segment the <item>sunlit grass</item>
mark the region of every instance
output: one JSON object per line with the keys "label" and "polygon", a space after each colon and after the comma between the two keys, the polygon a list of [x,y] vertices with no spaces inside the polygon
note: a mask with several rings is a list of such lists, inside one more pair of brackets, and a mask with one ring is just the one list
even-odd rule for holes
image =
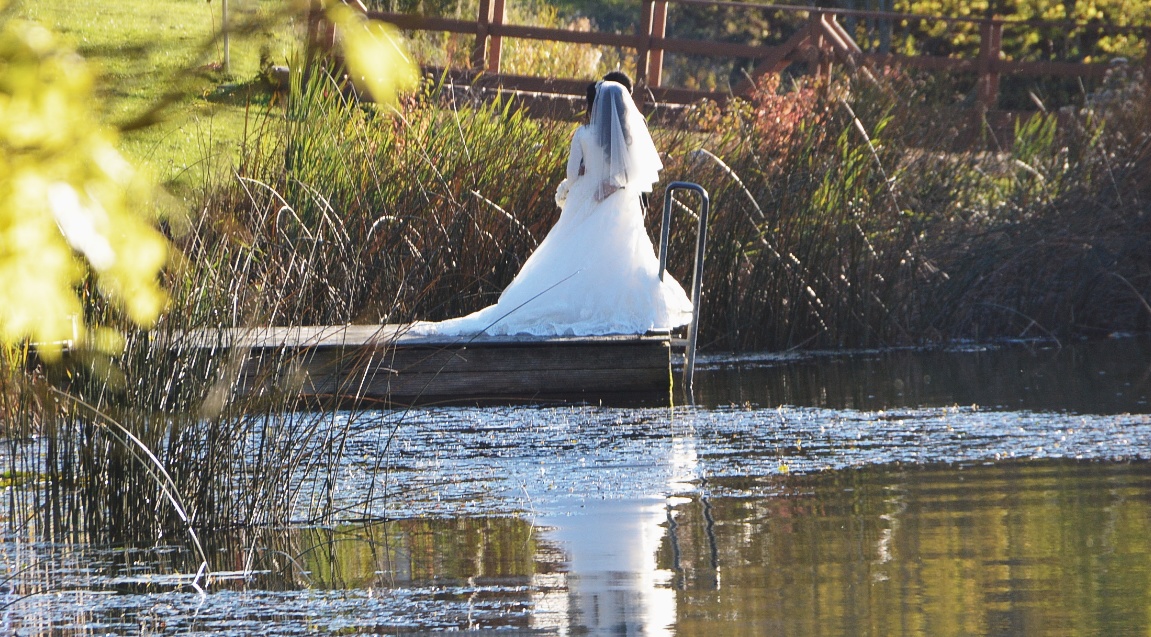
{"label": "sunlit grass", "polygon": [[[25,0],[16,6],[16,15],[46,25],[92,64],[99,76],[98,91],[108,124],[144,123],[125,133],[121,146],[130,159],[153,171],[162,182],[174,182],[180,187],[201,183],[211,163],[225,165],[235,160],[252,107],[258,110],[268,101],[265,94],[240,92],[226,95],[228,85],[250,83],[258,77],[261,49],[265,49],[274,63],[284,64],[296,43],[295,28],[283,13],[288,4],[279,0],[230,1],[232,24],[249,24],[268,21],[253,32],[233,35],[230,46],[230,75],[223,72],[224,49],[218,36],[222,21],[221,4],[183,0],[132,1],[96,0],[79,4],[65,0]],[[141,123],[140,118],[162,103],[167,106]],[[255,104],[246,102],[250,94]]]}

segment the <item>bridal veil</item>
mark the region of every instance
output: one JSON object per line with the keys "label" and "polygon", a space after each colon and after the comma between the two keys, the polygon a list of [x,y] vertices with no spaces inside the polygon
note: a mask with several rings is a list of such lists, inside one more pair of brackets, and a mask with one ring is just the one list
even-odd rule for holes
{"label": "bridal veil", "polygon": [[601,200],[616,189],[630,188],[640,192],[650,192],[663,166],[644,119],[622,84],[609,81],[602,81],[597,84],[596,96],[593,102],[589,126],[593,138],[602,151],[598,158],[594,152],[584,157],[585,175],[601,185],[597,199]]}

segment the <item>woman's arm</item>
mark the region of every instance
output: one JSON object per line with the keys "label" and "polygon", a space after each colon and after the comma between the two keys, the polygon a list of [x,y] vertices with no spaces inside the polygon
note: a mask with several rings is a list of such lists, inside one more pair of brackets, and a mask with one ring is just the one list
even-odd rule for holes
{"label": "woman's arm", "polygon": [[566,177],[558,186],[555,196],[555,200],[558,206],[562,207],[566,201],[571,184],[584,173],[582,145],[579,138],[584,127],[580,126],[573,135],[569,151],[569,156],[566,169]]}
{"label": "woman's arm", "polygon": [[572,137],[566,171],[566,176],[569,181],[573,181],[579,176],[584,174],[583,157],[583,150],[580,138],[585,129],[582,125],[575,132]]}

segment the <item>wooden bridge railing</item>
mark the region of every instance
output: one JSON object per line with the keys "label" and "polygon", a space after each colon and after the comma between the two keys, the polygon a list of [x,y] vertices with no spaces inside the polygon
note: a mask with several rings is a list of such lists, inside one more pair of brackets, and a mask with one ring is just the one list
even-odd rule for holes
{"label": "wooden bridge railing", "polygon": [[[628,48],[636,51],[636,67],[630,70],[640,94],[661,103],[692,103],[704,97],[720,101],[748,90],[754,77],[742,81],[728,92],[696,90],[666,86],[663,77],[665,53],[753,59],[756,76],[779,72],[797,60],[812,63],[816,73],[829,74],[832,63],[871,67],[896,66],[959,73],[974,73],[977,78],[976,102],[989,111],[997,108],[1001,76],[1012,75],[1100,78],[1112,67],[1109,63],[1006,60],[1002,54],[1003,28],[1058,29],[1068,30],[1088,28],[1110,34],[1132,34],[1144,40],[1146,52],[1141,62],[1145,79],[1151,82],[1151,26],[1125,26],[1084,23],[941,17],[926,15],[711,0],[642,0],[636,32],[630,35],[507,24],[505,0],[480,0],[476,21],[371,11],[358,0],[344,0],[372,18],[389,22],[405,30],[455,33],[474,36],[469,69],[448,69],[455,79],[491,87],[530,92],[582,95],[589,78],[546,78],[501,74],[503,39],[511,38]],[[713,6],[740,10],[791,13],[805,23],[780,45],[754,45],[668,37],[668,5],[673,2],[683,5]],[[840,23],[839,18],[903,24],[914,22],[979,25],[979,52],[973,59],[925,55],[903,55],[863,50]],[[331,28],[313,23],[310,29],[314,43],[329,47],[334,36]]]}

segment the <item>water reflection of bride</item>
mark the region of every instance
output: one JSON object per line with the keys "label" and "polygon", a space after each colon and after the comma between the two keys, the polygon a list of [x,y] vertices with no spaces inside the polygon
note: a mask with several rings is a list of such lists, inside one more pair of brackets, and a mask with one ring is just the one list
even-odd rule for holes
{"label": "water reflection of bride", "polygon": [[566,177],[555,194],[562,211],[557,222],[495,304],[464,317],[438,322],[417,322],[413,327],[414,334],[459,336],[525,334],[545,336],[566,335],[639,334],[654,330],[665,330],[687,324],[691,318],[691,302],[678,282],[667,274],[661,282],[653,245],[645,230],[640,194],[651,190],[663,165],[641,114],[621,83],[605,81],[597,83],[594,97],[589,95],[589,121],[573,133]]}
{"label": "water reflection of bride", "polygon": [[674,437],[669,447],[656,453],[651,471],[665,471],[666,483],[654,493],[616,498],[588,493],[584,498],[573,501],[574,506],[555,517],[545,516],[537,520],[551,530],[549,536],[566,555],[567,568],[558,582],[547,575],[538,575],[533,582],[543,590],[535,597],[532,627],[546,634],[569,635],[642,635],[653,637],[675,635],[679,616],[674,582],[679,564],[673,559],[671,564],[661,564],[657,556],[665,542],[676,542],[669,527],[675,505],[682,500],[678,494],[691,491],[699,477],[698,459],[693,437]]}

